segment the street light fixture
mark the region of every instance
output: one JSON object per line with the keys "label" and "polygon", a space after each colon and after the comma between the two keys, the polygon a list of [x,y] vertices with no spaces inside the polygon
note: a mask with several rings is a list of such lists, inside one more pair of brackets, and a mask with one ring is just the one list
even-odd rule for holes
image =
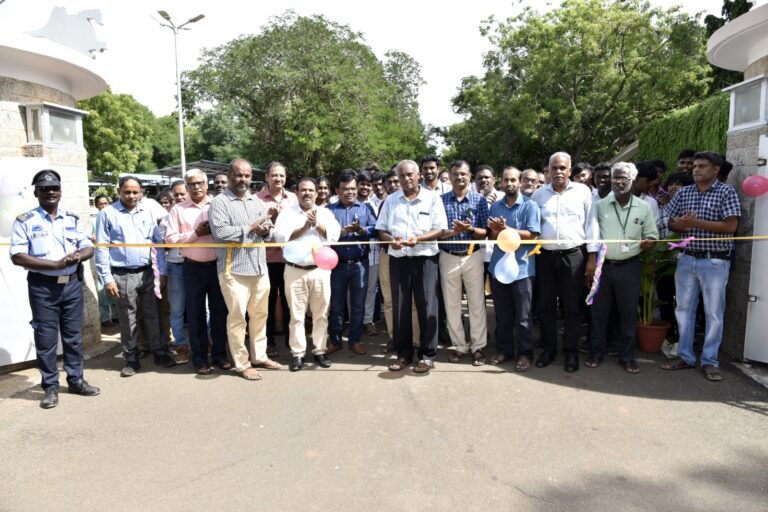
{"label": "street light fixture", "polygon": [[188,28],[184,28],[188,25],[202,20],[205,16],[200,14],[177,26],[173,22],[169,14],[163,10],[156,12],[168,23],[158,22],[161,26],[171,29],[174,35],[174,45],[175,65],[177,92],[178,114],[179,133],[180,139],[181,167],[182,179],[186,173],[186,163],[185,148],[183,126],[183,115],[182,100],[178,60],[177,37],[179,30],[191,30]]}

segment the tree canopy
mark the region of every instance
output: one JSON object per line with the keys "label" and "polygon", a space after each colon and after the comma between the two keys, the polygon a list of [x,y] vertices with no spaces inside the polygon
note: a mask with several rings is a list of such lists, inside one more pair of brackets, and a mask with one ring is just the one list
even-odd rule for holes
{"label": "tree canopy", "polygon": [[[226,121],[248,136],[235,135],[242,154],[260,165],[277,159],[295,171],[316,175],[375,161],[390,162],[405,156],[415,156],[426,151],[426,131],[419,117],[417,98],[422,81],[419,64],[402,52],[389,52],[382,63],[365,43],[362,35],[321,16],[301,16],[289,11],[275,18],[256,35],[242,36],[222,46],[204,51],[198,68],[185,75],[186,87],[194,92],[197,102],[212,102],[215,108],[224,110],[203,120],[207,130],[216,130],[216,125]],[[227,143],[217,142],[211,147],[207,139],[208,154],[215,154],[218,148],[228,148]]]}
{"label": "tree canopy", "polygon": [[453,102],[455,112],[466,115],[466,120],[443,131],[449,149],[448,156],[459,156],[473,163],[535,165],[552,152],[559,150],[569,151],[574,159],[595,161],[607,158],[634,139],[645,124],[677,108],[699,101],[707,94],[709,68],[704,55],[704,30],[695,19],[676,8],[665,10],[640,0],[565,0],[559,8],[541,14],[529,7],[507,21],[487,20],[480,29],[495,47],[485,55],[485,76],[464,78]]}
{"label": "tree canopy", "polygon": [[114,94],[109,90],[97,96],[78,102],[77,107],[91,114],[83,118],[83,130],[84,142],[88,155],[88,168],[96,176],[103,176],[111,172],[116,183],[118,173],[142,171],[154,168],[152,160],[152,136],[155,117],[149,109],[128,94]]}

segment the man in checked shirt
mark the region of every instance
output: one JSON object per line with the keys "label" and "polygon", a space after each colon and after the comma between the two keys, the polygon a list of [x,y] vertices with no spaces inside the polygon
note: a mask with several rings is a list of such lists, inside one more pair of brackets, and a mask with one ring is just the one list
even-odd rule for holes
{"label": "man in checked shirt", "polygon": [[716,240],[732,237],[736,230],[741,212],[737,194],[732,187],[717,180],[723,161],[719,154],[709,151],[696,153],[694,157],[693,172],[694,184],[682,188],[665,208],[669,228],[685,237],[691,236],[696,237],[681,251],[675,274],[677,305],[675,312],[679,331],[679,357],[661,365],[662,370],[695,369],[696,357],[693,348],[693,339],[699,291],[702,295],[706,320],[704,345],[701,357],[701,368],[706,380],[715,382],[723,379],[718,367],[718,352],[722,337],[725,292],[730,268],[730,260],[734,247],[734,240]]}

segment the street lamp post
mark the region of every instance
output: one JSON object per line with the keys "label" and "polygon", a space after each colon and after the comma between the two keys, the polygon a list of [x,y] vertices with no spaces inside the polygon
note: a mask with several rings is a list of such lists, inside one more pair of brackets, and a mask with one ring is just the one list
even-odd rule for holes
{"label": "street lamp post", "polygon": [[161,26],[166,27],[172,30],[174,37],[175,72],[176,76],[178,112],[178,117],[180,144],[181,168],[182,179],[186,173],[186,164],[185,147],[183,127],[183,114],[181,88],[178,61],[178,56],[177,39],[178,31],[183,30],[189,30],[186,25],[197,22],[206,17],[202,14],[192,18],[178,26],[173,23],[169,14],[162,10],[157,13],[168,23],[158,22]]}

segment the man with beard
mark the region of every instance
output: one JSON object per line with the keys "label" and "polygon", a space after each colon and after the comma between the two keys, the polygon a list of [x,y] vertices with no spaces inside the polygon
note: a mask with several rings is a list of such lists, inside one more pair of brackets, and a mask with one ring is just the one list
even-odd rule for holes
{"label": "man with beard", "polygon": [[[534,169],[525,169],[520,176],[520,193],[526,197],[531,197],[534,192],[539,188],[538,175]],[[502,181],[504,172],[510,169],[515,169],[517,168],[509,166],[511,167],[505,167],[502,173]]]}
{"label": "man with beard", "polygon": [[597,368],[605,357],[607,336],[612,327],[612,311],[615,307],[619,325],[616,343],[619,354],[619,362],[627,373],[636,374],[640,371],[634,356],[636,343],[637,303],[640,294],[642,266],[639,256],[641,251],[646,251],[652,248],[658,238],[658,233],[650,204],[633,195],[633,182],[637,176],[637,169],[632,163],[620,162],[613,165],[611,171],[612,193],[597,203],[596,208],[601,240],[632,240],[632,242],[612,243],[607,244],[607,251],[603,264],[599,290],[595,296],[591,309],[590,354],[584,366]]}
{"label": "man with beard", "polygon": [[421,330],[421,339],[418,351],[419,361],[413,371],[417,373],[428,373],[433,367],[437,352],[438,322],[438,307],[435,293],[438,276],[437,245],[422,243],[439,239],[448,224],[440,196],[418,185],[419,166],[413,161],[405,160],[396,165],[401,189],[388,197],[381,210],[376,226],[382,241],[391,242],[389,249],[390,273],[393,307],[394,343],[398,358],[388,367],[390,371],[399,371],[410,365],[413,355],[412,299],[415,299]]}
{"label": "man with beard", "polygon": [[13,225],[10,243],[10,255],[13,263],[28,270],[28,291],[38,368],[41,374],[44,395],[40,402],[40,408],[49,409],[58,406],[59,374],[57,363],[57,343],[61,334],[64,368],[66,372],[69,393],[90,396],[98,395],[100,390],[83,379],[84,358],[81,332],[84,318],[83,271],[82,262],[93,257],[94,249],[77,214],[58,208],[61,196],[61,177],[54,170],[42,170],[33,177],[34,193],[39,203],[39,207],[17,217]]}
{"label": "man with beard", "polygon": [[438,157],[433,155],[427,155],[422,158],[420,168],[421,177],[423,186],[429,190],[438,194],[441,195],[451,190],[451,185],[443,182],[439,179],[440,170]]}
{"label": "man with beard", "polygon": [[[513,282],[508,284],[501,283],[495,276],[496,269],[505,253],[495,244],[489,268],[496,321],[496,335],[497,353],[492,359],[492,363],[497,365],[514,358],[516,362],[514,368],[518,372],[525,372],[529,370],[534,357],[531,312],[535,271],[535,258],[525,258],[530,249],[529,245],[523,245],[514,253],[519,269],[518,274]],[[520,186],[520,172],[515,168],[506,168],[502,175],[502,186],[505,196],[491,206],[489,224],[489,238],[496,239],[503,229],[515,229],[523,240],[535,239],[540,231],[540,220],[538,204],[519,192]]]}
{"label": "man with beard", "polygon": [[[253,366],[279,370],[282,366],[268,357],[267,352],[266,326],[270,291],[270,282],[264,247],[217,248],[217,270],[220,287],[228,310],[227,325],[228,344],[236,370],[246,380],[261,380],[262,376]],[[259,243],[272,240],[270,214],[265,204],[254,194],[250,193],[252,169],[248,161],[238,158],[231,162],[228,177],[228,188],[211,202],[209,212],[210,229],[216,243],[222,244],[237,243]],[[248,350],[244,345],[246,321],[246,311],[249,317],[248,330],[250,345]]]}
{"label": "man with beard", "polygon": [[[286,265],[284,277],[287,298],[290,304],[291,318],[289,326],[290,332],[289,336],[292,359],[288,370],[294,372],[303,369],[307,345],[305,330],[305,319],[308,308],[312,316],[312,337],[314,361],[319,367],[326,368],[331,367],[331,362],[326,355],[326,348],[328,324],[328,311],[331,295],[331,271],[318,268],[315,264],[310,250],[302,259],[290,259],[286,252]],[[334,242],[338,240],[341,228],[329,209],[316,206],[316,181],[311,178],[302,178],[297,185],[299,204],[285,208],[278,216],[274,231],[276,241],[303,244],[309,244],[320,241]]]}

